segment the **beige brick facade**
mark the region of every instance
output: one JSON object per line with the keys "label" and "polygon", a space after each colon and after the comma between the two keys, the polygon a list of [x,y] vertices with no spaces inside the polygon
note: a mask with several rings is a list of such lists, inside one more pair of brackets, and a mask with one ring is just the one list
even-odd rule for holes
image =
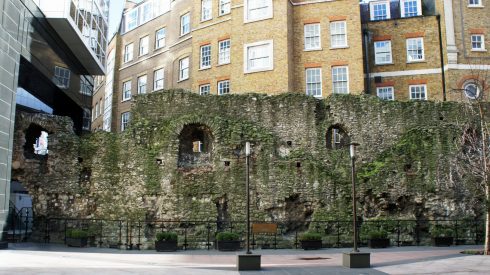
{"label": "beige brick facade", "polygon": [[[220,0],[172,0],[166,12],[128,31],[125,30],[125,19],[121,24],[121,33],[117,35],[112,124],[112,130],[121,129],[121,114],[130,111],[131,100],[123,100],[123,84],[131,80],[131,96],[138,94],[138,78],[146,76],[146,92],[155,92],[155,71],[164,70],[163,88],[182,88],[198,93],[201,86],[211,94],[218,94],[219,83],[229,83],[220,91],[232,93],[260,93],[277,94],[287,92],[308,93],[306,72],[315,72],[316,97],[326,97],[334,91],[333,69],[337,74],[339,68],[345,68],[346,75],[343,79],[348,88],[340,90],[353,94],[368,93],[377,96],[377,88],[392,87],[394,100],[410,100],[412,94],[411,86],[424,86],[422,99],[438,101],[447,100],[462,100],[461,93],[465,82],[475,75],[475,63],[490,71],[490,34],[490,5],[468,6],[466,1],[446,0],[421,0],[418,16],[403,18],[403,1],[390,1],[391,18],[375,21],[371,20],[370,3],[359,6],[359,1],[349,0],[324,1],[302,0],[269,0],[273,8],[256,18],[248,8],[248,0],[231,0],[227,10],[221,11]],[[391,62],[376,64],[374,43],[388,40],[391,44]],[[423,54],[422,60],[410,60],[407,51],[407,40],[422,40]],[[229,60],[220,59],[220,44],[224,41],[230,41]],[[306,26],[315,32],[315,47],[306,48]],[[472,50],[471,35],[481,35],[484,41],[480,51]],[[163,47],[156,47],[156,32],[165,28],[165,41]],[[126,45],[133,43],[132,60],[124,60]],[[140,8],[151,0],[147,0],[137,4],[127,5],[126,13]],[[182,34],[182,19],[189,15],[189,33]],[[331,42],[345,34],[347,44],[336,47]],[[148,52],[140,55],[140,45],[146,36],[148,40]],[[181,80],[180,61],[189,63],[184,75],[189,76]],[[96,89],[93,105],[101,99],[101,92]],[[98,116],[93,122],[93,129],[100,129],[100,122]],[[264,54],[261,61],[252,60],[258,54]],[[339,36],[339,28],[347,30]],[[210,11],[205,17],[202,10]],[[202,49],[207,59],[203,60]],[[312,79],[308,86],[311,92]]]}
{"label": "beige brick facade", "polygon": [[[363,16],[363,30],[369,33],[368,37],[363,38],[368,41],[366,50],[369,56],[368,77],[366,83],[369,87],[369,92],[375,95],[378,87],[389,87],[388,84],[393,83],[395,100],[410,100],[409,86],[412,79],[426,80],[427,99],[437,101],[450,100],[459,101],[465,99],[462,95],[465,81],[471,81],[474,76],[489,75],[483,71],[490,71],[490,56],[488,52],[488,36],[490,20],[490,7],[484,3],[476,7],[470,7],[468,1],[444,0],[422,0],[424,8],[420,16],[401,18],[402,5],[396,6],[400,2],[390,2],[400,14],[393,14],[395,9],[391,9],[391,18],[379,21],[372,21],[370,8],[362,10]],[[422,61],[409,62],[407,58],[407,38],[423,37],[424,57]],[[374,44],[378,41],[391,41],[392,62],[385,64],[375,64]],[[476,34],[484,37],[483,50],[472,49],[471,36]],[[438,24],[438,17],[440,16],[440,30]]]}

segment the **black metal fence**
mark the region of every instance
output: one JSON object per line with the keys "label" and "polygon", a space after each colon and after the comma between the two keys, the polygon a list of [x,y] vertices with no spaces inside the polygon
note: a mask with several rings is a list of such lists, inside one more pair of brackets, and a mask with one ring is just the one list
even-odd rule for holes
{"label": "black metal fence", "polygon": [[[81,219],[49,218],[35,222],[32,237],[34,241],[41,241],[55,243],[65,243],[68,230],[73,229],[82,229],[88,233],[90,246],[130,249],[153,249],[156,232],[171,231],[178,233],[178,244],[181,249],[214,249],[216,244],[216,233],[224,231],[230,231],[238,233],[243,241],[245,237],[245,221],[218,222],[214,221],[174,221],[170,220],[160,221],[137,221],[117,220]],[[466,244],[482,244],[484,237],[484,220],[376,220],[376,221],[359,221],[359,246],[367,246],[368,233],[374,229],[380,229],[386,232],[392,246],[430,245],[431,240],[431,229],[438,226],[450,229],[455,245]],[[321,233],[323,247],[352,247],[352,220],[326,220],[324,221],[279,221],[273,222],[255,221],[251,223],[275,223],[279,226],[276,234],[252,234],[251,244],[253,249],[280,248],[299,248],[301,234],[307,231]]]}

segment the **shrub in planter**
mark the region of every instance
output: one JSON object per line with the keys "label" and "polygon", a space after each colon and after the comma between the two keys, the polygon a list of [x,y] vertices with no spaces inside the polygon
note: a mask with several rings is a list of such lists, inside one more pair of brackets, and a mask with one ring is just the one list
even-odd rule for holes
{"label": "shrub in planter", "polygon": [[177,233],[173,232],[159,232],[156,234],[155,249],[159,252],[167,252],[176,251],[177,249],[177,245],[178,237]]}
{"label": "shrub in planter", "polygon": [[322,238],[321,234],[313,232],[305,232],[300,238],[301,247],[305,250],[309,250],[320,249],[322,248]]}
{"label": "shrub in planter", "polygon": [[66,232],[66,244],[67,246],[76,247],[83,247],[87,246],[87,243],[88,235],[87,231],[79,229],[68,229]]}
{"label": "shrub in planter", "polygon": [[378,230],[373,230],[369,232],[368,233],[368,246],[371,248],[385,248],[389,246],[390,244],[390,240],[388,237],[388,232],[384,230],[380,229]]}
{"label": "shrub in planter", "polygon": [[454,240],[453,235],[453,231],[452,229],[445,226],[437,225],[435,226],[434,226],[430,229],[430,233],[432,238],[432,242],[433,246],[448,246],[452,245]]}
{"label": "shrub in planter", "polygon": [[217,242],[218,250],[223,251],[235,251],[240,249],[240,239],[239,241],[240,236],[237,233],[233,232],[219,232],[216,237]]}

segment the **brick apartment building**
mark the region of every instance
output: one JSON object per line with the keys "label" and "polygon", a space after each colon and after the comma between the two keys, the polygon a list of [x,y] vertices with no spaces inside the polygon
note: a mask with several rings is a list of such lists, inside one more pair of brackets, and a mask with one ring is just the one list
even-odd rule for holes
{"label": "brick apartment building", "polygon": [[457,101],[477,96],[485,86],[484,72],[490,70],[490,55],[487,50],[490,44],[484,37],[490,32],[490,6],[484,6],[483,0],[402,0],[391,1],[379,0],[361,4],[361,8],[366,71],[366,91],[387,100],[453,100]]}
{"label": "brick apartment building", "polygon": [[273,94],[296,92],[322,98],[334,93],[362,94],[369,93],[390,100],[462,100],[466,95],[473,96],[481,91],[485,83],[479,80],[478,72],[490,69],[490,54],[485,50],[490,47],[484,36],[490,31],[490,8],[479,0],[383,0],[361,3],[350,0],[325,1],[299,0],[168,0],[162,1],[148,0],[137,3],[127,0],[119,32],[108,45],[108,63],[113,58],[110,88],[105,80],[97,81],[93,104],[92,129],[123,131],[130,119],[131,96],[172,88],[183,88],[197,93],[221,95],[252,92]]}

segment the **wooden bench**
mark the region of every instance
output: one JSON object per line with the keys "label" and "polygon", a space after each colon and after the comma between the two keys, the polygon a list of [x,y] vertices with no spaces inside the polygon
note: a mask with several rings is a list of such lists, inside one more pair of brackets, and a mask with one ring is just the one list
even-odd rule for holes
{"label": "wooden bench", "polygon": [[276,249],[277,243],[277,233],[278,225],[274,223],[254,223],[253,222],[251,232],[252,230],[252,247],[256,246],[255,245],[255,235],[261,234],[268,235],[274,235],[274,249]]}

